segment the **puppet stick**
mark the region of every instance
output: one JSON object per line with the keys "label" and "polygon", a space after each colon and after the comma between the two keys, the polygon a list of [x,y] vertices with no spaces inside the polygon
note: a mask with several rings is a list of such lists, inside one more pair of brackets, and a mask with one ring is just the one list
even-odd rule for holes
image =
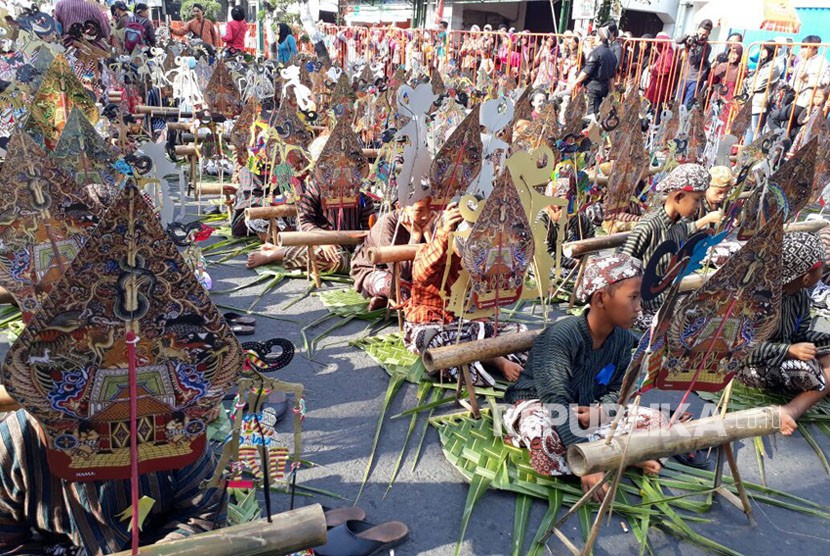
{"label": "puppet stick", "polygon": [[[736,440],[774,433],[780,429],[780,409],[774,405],[729,413],[723,418],[716,416],[691,421],[669,428],[658,431],[645,431],[629,433],[630,439],[615,438],[610,446],[603,440],[587,443],[575,444],[569,447],[567,457],[569,468],[579,477],[589,474],[616,468],[623,464],[665,457],[729,443]],[[629,442],[628,452],[624,456],[622,442]]]}
{"label": "puppet stick", "polygon": [[830,221],[825,220],[811,220],[792,223],[785,225],[784,230],[786,233],[793,232],[817,232],[830,225]]}
{"label": "puppet stick", "polygon": [[[296,551],[325,544],[326,540],[326,529],[325,518],[322,508],[319,503],[275,515],[272,524],[262,519],[252,522],[201,533],[175,541],[150,545],[141,548],[141,555],[146,556],[187,556],[195,554],[202,556],[274,556],[291,554]],[[113,556],[128,556],[131,552],[123,551]]]}
{"label": "puppet stick", "polygon": [[364,231],[322,231],[296,232],[281,232],[278,237],[279,246],[285,247],[292,246],[346,245],[357,245],[362,243],[368,232]]}

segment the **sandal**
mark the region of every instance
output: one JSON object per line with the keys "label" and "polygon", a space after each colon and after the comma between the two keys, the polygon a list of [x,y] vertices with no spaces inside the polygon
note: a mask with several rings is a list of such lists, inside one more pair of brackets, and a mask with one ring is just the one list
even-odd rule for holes
{"label": "sandal", "polygon": [[254,326],[243,325],[230,323],[231,325],[231,330],[235,335],[240,336],[251,335],[255,334],[255,330]]}
{"label": "sandal", "polygon": [[314,549],[316,556],[376,556],[402,543],[408,538],[409,530],[405,524],[395,521],[375,525],[362,521],[350,520],[329,530],[327,534],[327,544]]}
{"label": "sandal", "polygon": [[252,317],[232,312],[228,312],[223,315],[226,321],[231,325],[235,324],[251,326],[254,326],[256,323],[255,319]]}
{"label": "sandal", "polygon": [[327,530],[342,525],[348,521],[362,521],[365,519],[366,515],[365,511],[361,508],[353,506],[354,507],[336,508],[334,509],[324,508]]}

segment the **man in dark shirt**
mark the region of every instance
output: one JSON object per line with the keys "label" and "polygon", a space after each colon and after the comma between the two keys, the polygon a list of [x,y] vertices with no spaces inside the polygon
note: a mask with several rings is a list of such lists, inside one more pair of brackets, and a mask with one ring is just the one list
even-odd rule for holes
{"label": "man in dark shirt", "polygon": [[696,35],[685,35],[676,42],[685,46],[686,52],[686,61],[681,74],[683,78],[680,87],[683,103],[689,109],[706,84],[711,66],[709,61],[713,50],[707,42],[713,26],[712,20],[705,19],[699,24]]}
{"label": "man in dark shirt", "polygon": [[616,24],[612,23],[607,26],[609,33],[609,47],[616,59],[617,65],[615,71],[620,69],[623,61],[623,48],[619,38],[619,30]]}
{"label": "man in dark shirt", "polygon": [[598,44],[590,53],[583,68],[574,83],[574,87],[584,83],[588,102],[588,114],[598,114],[600,106],[604,98],[608,95],[617,66],[617,58],[609,47],[609,39],[611,34],[607,26],[598,30],[597,37]]}

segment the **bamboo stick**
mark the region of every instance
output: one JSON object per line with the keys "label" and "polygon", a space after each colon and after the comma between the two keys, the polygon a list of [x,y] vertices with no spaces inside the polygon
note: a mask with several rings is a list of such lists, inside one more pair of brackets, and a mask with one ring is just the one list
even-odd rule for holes
{"label": "bamboo stick", "polygon": [[364,231],[322,231],[304,232],[296,231],[294,232],[281,232],[278,237],[278,242],[280,246],[307,246],[330,245],[357,245],[362,243],[368,232]]}
{"label": "bamboo stick", "polygon": [[279,205],[260,207],[252,207],[245,210],[245,219],[263,219],[280,218],[293,217],[297,215],[297,209],[295,204],[284,204]]}
{"label": "bamboo stick", "polygon": [[497,357],[528,350],[532,347],[535,338],[540,334],[542,330],[536,330],[513,334],[504,334],[494,338],[473,341],[437,348],[432,348],[425,351],[422,357],[425,367],[430,371],[436,371],[468,364],[477,361],[492,359]]}
{"label": "bamboo stick", "polygon": [[[642,431],[627,435],[617,434],[609,443],[605,439],[587,443],[572,444],[568,450],[567,459],[570,469],[578,476],[616,469],[621,466],[722,445],[740,439],[771,434],[781,429],[779,407],[769,406],[728,413],[725,417],[717,415],[703,419],[674,424],[671,428],[649,431]],[[624,465],[622,459],[624,450],[626,450]]]}
{"label": "bamboo stick", "polygon": [[391,245],[387,246],[373,247],[368,250],[368,258],[373,265],[401,262],[414,260],[416,254],[420,245]]}
{"label": "bamboo stick", "polygon": [[604,236],[600,236],[564,243],[562,247],[564,256],[573,257],[578,257],[585,254],[605,249],[612,249],[623,245],[629,236],[629,232],[622,232]]}
{"label": "bamboo stick", "polygon": [[195,146],[191,145],[176,145],[175,148],[175,154],[181,156],[194,156],[197,154],[197,150]]}
{"label": "bamboo stick", "polygon": [[[300,550],[325,544],[327,538],[325,517],[322,508],[319,504],[308,506],[274,515],[270,524],[265,519],[194,535],[184,539],[141,547],[140,552],[141,556],[278,556],[290,554]],[[130,556],[131,550],[114,553],[114,556]]]}
{"label": "bamboo stick", "polygon": [[9,395],[4,386],[0,386],[0,413],[7,412],[12,412],[20,409],[19,403],[13,398]]}

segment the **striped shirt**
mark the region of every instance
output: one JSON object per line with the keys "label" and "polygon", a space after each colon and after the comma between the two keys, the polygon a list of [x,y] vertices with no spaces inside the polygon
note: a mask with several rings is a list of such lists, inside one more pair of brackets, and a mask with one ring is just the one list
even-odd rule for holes
{"label": "striped shirt", "polygon": [[97,22],[102,30],[102,38],[107,39],[110,35],[110,26],[108,18],[101,5],[95,3],[87,0],[61,0],[57,5],[55,9],[55,18],[61,25],[63,29],[63,33],[66,35],[73,24],[78,23],[82,25],[89,20]]}
{"label": "striped shirt", "polygon": [[[595,228],[588,217],[582,213],[578,213],[568,217],[565,229],[565,237],[562,243],[580,240],[595,237]],[[556,245],[558,240],[559,230],[559,226],[558,222],[552,222],[547,212],[543,212],[540,218],[547,230],[546,243],[548,252],[555,258],[556,254]],[[568,257],[563,254],[561,260],[561,266],[565,268],[574,268],[578,262],[576,259]]]}
{"label": "striped shirt", "polygon": [[776,330],[766,341],[760,342],[745,361],[746,366],[759,367],[776,367],[781,365],[787,357],[787,350],[794,344],[806,342],[815,344],[820,354],[828,352],[830,345],[830,334],[812,330],[813,321],[810,311],[811,302],[807,289],[802,289],[793,295],[782,294],[780,316]]}
{"label": "striped shirt", "polygon": [[353,208],[324,208],[321,195],[320,189],[313,177],[309,177],[304,181],[303,191],[297,203],[298,215],[298,226],[300,231],[340,230],[344,231],[357,230],[368,230],[371,216],[375,214],[373,202],[363,194],[360,195],[358,206]]}
{"label": "striped shirt", "polygon": [[[599,349],[594,349],[586,312],[582,315],[568,317],[556,322],[545,329],[535,341],[524,369],[519,378],[507,391],[505,399],[511,403],[521,400],[537,399],[546,404],[555,404],[566,408],[572,404],[587,406],[599,402],[606,404],[615,404],[618,400],[623,377],[629,364],[636,339],[632,333],[617,326]],[[568,425],[556,426],[557,433],[565,446],[586,440],[574,434]],[[600,384],[597,375],[608,368],[612,373],[606,385]]]}
{"label": "striped shirt", "polygon": [[[663,242],[669,239],[673,239],[679,247],[697,229],[694,223],[677,222],[670,217],[662,205],[656,210],[643,217],[630,234],[620,251],[630,256],[641,260],[645,269],[654,253]],[[643,303],[644,310],[648,312],[655,312],[663,302],[665,296],[661,295],[654,299]],[[673,254],[667,253],[661,260],[656,269],[660,276],[664,273]]]}
{"label": "striped shirt", "polygon": [[[111,481],[71,482],[52,476],[48,465],[39,425],[27,412],[20,410],[7,416],[0,424],[0,547],[3,554],[45,555],[49,546],[84,548],[90,556],[106,554],[128,549],[131,544],[131,533],[127,531],[129,520],[123,521],[117,516],[131,505],[131,484],[129,480]],[[139,495],[151,497],[155,502],[144,524],[141,540],[142,545],[177,539],[225,525],[227,500],[223,489],[201,490],[200,483],[211,477],[215,467],[214,455],[209,450],[192,465],[176,470],[141,475]]]}

